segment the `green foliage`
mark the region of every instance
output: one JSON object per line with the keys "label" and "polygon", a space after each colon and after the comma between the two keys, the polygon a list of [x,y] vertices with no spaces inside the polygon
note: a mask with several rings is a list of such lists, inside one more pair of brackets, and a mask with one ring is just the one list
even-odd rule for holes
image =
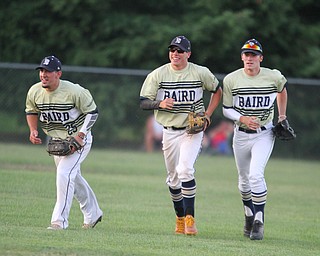
{"label": "green foliage", "polygon": [[71,209],[68,229],[63,231],[50,231],[45,229],[49,224],[55,200],[55,173],[53,159],[49,157],[42,146],[24,146],[12,144],[0,144],[0,191],[1,197],[0,254],[9,256],[18,255],[104,255],[117,256],[130,255],[143,256],[180,255],[191,256],[195,255],[208,256],[250,255],[265,256],[275,255],[292,256],[311,256],[319,254],[319,204],[318,182],[320,178],[319,162],[271,159],[268,164],[266,174],[268,185],[268,202],[266,209],[265,239],[260,242],[250,240],[242,236],[243,220],[243,212],[240,196],[236,185],[237,177],[233,158],[200,156],[197,162],[197,185],[196,218],[199,234],[194,237],[174,235],[175,217],[165,179],[166,174],[161,153],[149,154],[127,151],[114,151],[93,149],[82,166],[82,173],[95,192],[104,214],[102,221],[93,230],[81,230],[83,218],[75,199]]}
{"label": "green foliage", "polygon": [[2,27],[0,34],[0,60],[7,62],[37,62],[49,54],[56,54],[62,62],[69,65],[111,67],[143,69],[151,69],[167,61],[166,49],[171,39],[178,34],[184,34],[191,40],[193,47],[192,61],[205,65],[219,73],[227,73],[240,66],[239,50],[245,40],[254,37],[261,41],[265,51],[265,65],[280,69],[286,76],[319,78],[319,64],[320,27],[319,20],[320,2],[316,0],[301,1],[285,0],[254,1],[250,0],[240,1],[227,0],[215,1],[206,1],[202,0],[187,2],[180,0],[174,1],[141,1],[124,0],[120,1],[77,0],[67,1],[37,0],[23,1],[13,0],[0,2],[0,20]]}

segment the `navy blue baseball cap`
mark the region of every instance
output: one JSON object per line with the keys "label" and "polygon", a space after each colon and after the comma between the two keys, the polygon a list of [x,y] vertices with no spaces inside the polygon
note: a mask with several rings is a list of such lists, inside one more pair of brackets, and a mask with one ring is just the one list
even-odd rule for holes
{"label": "navy blue baseball cap", "polygon": [[61,71],[61,63],[59,59],[54,56],[47,56],[42,60],[40,64],[36,69],[44,69],[50,72],[59,71]]}
{"label": "navy blue baseball cap", "polygon": [[257,55],[261,55],[263,54],[262,45],[255,39],[250,39],[245,42],[241,49],[241,54],[244,53],[248,52],[253,53]]}
{"label": "navy blue baseball cap", "polygon": [[186,52],[190,52],[191,50],[191,44],[189,40],[184,36],[178,36],[173,39],[172,40],[170,46],[169,44],[169,48],[174,47],[172,46],[176,46],[178,47],[182,50]]}

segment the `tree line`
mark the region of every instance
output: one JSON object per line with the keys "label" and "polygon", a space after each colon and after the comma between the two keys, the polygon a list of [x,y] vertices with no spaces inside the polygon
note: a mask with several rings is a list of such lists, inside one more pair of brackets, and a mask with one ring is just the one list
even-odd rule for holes
{"label": "tree line", "polygon": [[241,66],[239,51],[243,43],[250,38],[255,38],[262,43],[264,50],[264,66],[279,69],[285,76],[296,77],[319,78],[320,62],[320,26],[319,22],[320,2],[316,0],[218,0],[214,1],[200,0],[195,1],[147,0],[104,0],[31,0],[27,1],[11,0],[1,0],[0,5],[0,19],[1,23],[0,38],[0,62],[38,63],[45,56],[54,54],[64,63],[68,65],[142,69],[152,69],[168,61],[167,47],[173,37],[182,34],[188,37],[192,44],[192,52],[191,61],[208,67],[215,73],[227,73]]}

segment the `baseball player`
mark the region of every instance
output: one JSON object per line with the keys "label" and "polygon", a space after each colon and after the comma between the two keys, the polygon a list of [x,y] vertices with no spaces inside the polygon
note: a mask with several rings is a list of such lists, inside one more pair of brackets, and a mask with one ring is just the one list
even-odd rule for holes
{"label": "baseball player", "polygon": [[245,217],[244,234],[252,240],[259,240],[263,239],[264,233],[264,212],[267,196],[267,188],[264,174],[265,168],[273,149],[275,138],[272,131],[274,114],[274,102],[277,101],[278,113],[278,117],[279,121],[286,119],[287,93],[286,87],[287,81],[285,77],[277,70],[260,67],[260,64],[263,60],[263,52],[261,44],[256,39],[250,39],[244,43],[241,49],[241,57],[244,67],[237,70],[227,75],[223,81],[223,114],[228,118],[234,121],[235,125],[233,141],[233,148],[238,174],[238,184],[243,204]]}
{"label": "baseball player", "polygon": [[53,156],[57,171],[56,182],[57,195],[56,202],[52,215],[51,224],[48,229],[55,230],[66,229],[69,224],[68,219],[73,197],[79,202],[81,210],[84,216],[84,223],[82,227],[86,229],[94,227],[102,218],[103,213],[98,204],[95,194],[87,182],[81,174],[80,167],[82,163],[90,151],[92,143],[91,129],[97,119],[98,115],[97,107],[89,91],[77,84],[64,80],[59,80],[62,74],[61,63],[57,57],[49,56],[44,58],[36,69],[39,69],[40,82],[33,85],[28,91],[26,101],[26,117],[30,132],[30,141],[34,144],[41,144],[42,140],[38,136],[38,129],[37,124],[39,119],[41,127],[46,134],[52,138],[57,138],[64,139],[68,136],[73,136],[83,147],[81,150],[75,151],[70,155],[66,156]]}
{"label": "baseball player", "polygon": [[205,111],[203,99],[203,91],[207,90],[212,93],[211,100],[205,113],[210,117],[218,105],[222,96],[222,92],[218,81],[214,75],[205,67],[197,65],[188,61],[191,55],[191,45],[189,40],[184,36],[176,36],[171,42],[169,46],[169,57],[170,63],[165,64],[151,72],[146,78],[142,86],[140,94],[140,108],[147,110],[154,110],[154,114],[157,121],[164,127],[162,140],[164,157],[167,174],[167,183],[176,215],[176,227],[175,232],[179,234],[196,235],[198,231],[195,224],[195,201],[196,191],[195,170],[194,165],[199,154],[203,137],[203,132],[192,135],[186,133],[188,112],[194,109],[197,111]]}

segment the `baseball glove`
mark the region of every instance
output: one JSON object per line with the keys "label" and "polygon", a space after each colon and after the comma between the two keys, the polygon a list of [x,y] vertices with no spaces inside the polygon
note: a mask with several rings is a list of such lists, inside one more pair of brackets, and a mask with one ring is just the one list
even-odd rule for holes
{"label": "baseball glove", "polygon": [[188,115],[188,120],[187,133],[190,134],[196,134],[200,132],[205,130],[210,124],[211,123],[209,117],[203,112],[197,113],[193,112],[189,112]]}
{"label": "baseball glove", "polygon": [[277,138],[281,140],[291,140],[296,138],[296,135],[293,129],[290,125],[287,119],[286,119],[277,123],[272,129],[273,132],[276,137]]}
{"label": "baseball glove", "polygon": [[49,154],[50,155],[62,156],[66,156],[71,154],[80,149],[83,147],[75,138],[70,136],[65,139],[50,139],[46,150]]}

